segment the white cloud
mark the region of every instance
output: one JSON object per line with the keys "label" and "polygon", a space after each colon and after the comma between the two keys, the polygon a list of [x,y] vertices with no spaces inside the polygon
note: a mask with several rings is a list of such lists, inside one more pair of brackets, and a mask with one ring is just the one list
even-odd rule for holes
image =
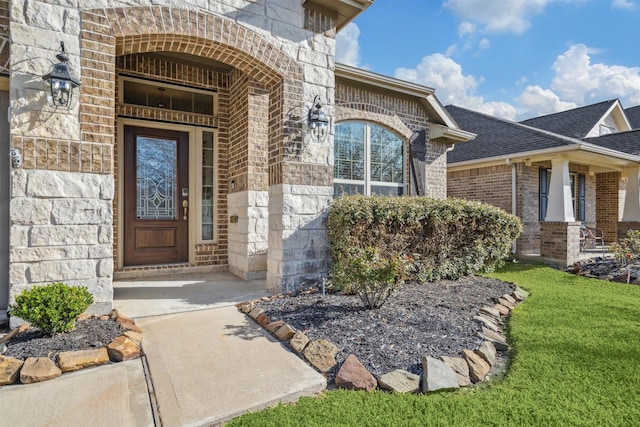
{"label": "white cloud", "polygon": [[481,50],[485,50],[489,48],[491,44],[489,40],[487,38],[483,38],[479,43],[479,47]]}
{"label": "white cloud", "polygon": [[360,55],[360,48],[359,43],[360,29],[355,23],[350,23],[338,33],[336,37],[336,49],[335,60],[340,63],[353,66],[359,66],[361,58]]}
{"label": "white cloud", "polygon": [[[501,33],[506,32],[511,33],[522,34],[530,28],[531,24],[530,18],[544,11],[545,7],[549,4],[555,1],[569,2],[582,0],[479,0],[472,1],[466,0],[447,0],[442,4],[463,20],[463,24],[473,23],[477,22],[483,26],[482,30],[489,32]],[[614,0],[614,2],[625,3],[629,0]]]}
{"label": "white cloud", "polygon": [[466,35],[473,34],[476,30],[476,25],[470,22],[466,21],[459,24],[458,29],[458,36],[461,38],[465,36]]}
{"label": "white cloud", "polygon": [[415,68],[396,68],[395,77],[433,87],[436,91],[437,98],[445,105],[452,104],[509,119],[514,119],[516,114],[516,108],[506,102],[485,102],[483,97],[476,95],[476,89],[482,80],[469,75],[464,75],[459,64],[442,54],[438,53],[424,57]]}
{"label": "white cloud", "polygon": [[572,45],[566,52],[557,57],[552,67],[556,74],[550,86],[563,100],[581,105],[606,99],[621,98],[623,104],[630,106],[640,104],[640,67],[629,67],[591,62],[591,54],[598,52],[582,44]]}
{"label": "white cloud", "polygon": [[447,48],[444,54],[444,56],[449,57],[453,56],[457,51],[458,50],[458,46],[457,44],[453,44]]}
{"label": "white cloud", "polygon": [[549,89],[544,89],[536,85],[534,86],[527,86],[518,99],[520,106],[519,116],[533,117],[562,111],[577,107],[578,105],[574,103],[562,101],[558,95]]}
{"label": "white cloud", "polygon": [[636,5],[633,1],[627,0],[613,0],[611,6],[612,8],[616,8],[628,10],[632,10],[635,9]]}

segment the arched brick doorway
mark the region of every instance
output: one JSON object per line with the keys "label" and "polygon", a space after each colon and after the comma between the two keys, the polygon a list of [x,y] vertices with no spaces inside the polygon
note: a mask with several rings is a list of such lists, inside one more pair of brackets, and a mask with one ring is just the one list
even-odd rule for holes
{"label": "arched brick doorway", "polygon": [[[119,102],[119,75],[130,74],[173,84],[194,85],[194,73],[199,66],[187,66],[189,79],[171,73],[180,66],[184,74],[184,61],[220,63],[230,67],[226,77],[214,83],[221,99],[226,97],[225,111],[212,122],[204,124],[215,130],[219,148],[217,160],[221,178],[217,181],[219,215],[215,242],[200,243],[194,238],[189,243],[192,252],[188,260],[191,266],[228,265],[235,273],[248,278],[266,274],[267,267],[266,250],[269,225],[269,189],[291,179],[287,165],[299,159],[285,150],[285,140],[300,133],[300,122],[290,122],[291,111],[302,116],[303,71],[296,61],[258,34],[230,20],[211,14],[168,7],[134,7],[82,11],[81,65],[82,79],[80,106],[81,138],[95,148],[86,156],[101,154],[102,158],[115,163],[114,174],[118,185],[122,184],[122,153],[118,151],[119,132],[123,132],[124,117],[180,124],[188,127],[201,125],[198,117],[160,112],[147,108],[145,112],[133,113]],[[241,238],[240,248],[232,243],[234,232],[238,236],[248,233],[248,229],[234,230],[233,205],[238,204],[240,211],[246,212],[246,191],[263,200],[251,212],[262,211],[262,223],[255,225],[250,217],[246,218],[253,229],[260,228],[262,237],[254,237],[251,245],[246,244],[247,239]],[[117,190],[114,199],[114,262],[117,269],[123,268],[122,249],[125,238],[121,214],[124,201]],[[148,68],[164,61],[163,69]],[[210,81],[195,84],[200,87],[214,84]],[[229,250],[238,251],[231,262]],[[159,52],[166,57],[158,59]]]}

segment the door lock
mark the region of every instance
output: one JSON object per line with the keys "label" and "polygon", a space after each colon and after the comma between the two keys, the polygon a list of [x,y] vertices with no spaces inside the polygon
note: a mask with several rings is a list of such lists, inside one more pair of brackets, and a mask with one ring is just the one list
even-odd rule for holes
{"label": "door lock", "polygon": [[183,200],[182,204],[183,208],[183,220],[187,220],[188,218],[188,202],[187,200]]}

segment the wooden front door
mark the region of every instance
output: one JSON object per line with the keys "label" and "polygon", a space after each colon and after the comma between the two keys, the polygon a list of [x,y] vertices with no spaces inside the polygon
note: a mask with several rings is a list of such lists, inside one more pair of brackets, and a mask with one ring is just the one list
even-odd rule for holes
{"label": "wooden front door", "polygon": [[132,126],[124,126],[124,236],[120,236],[124,244],[124,266],[188,262],[189,168],[188,159],[189,133]]}

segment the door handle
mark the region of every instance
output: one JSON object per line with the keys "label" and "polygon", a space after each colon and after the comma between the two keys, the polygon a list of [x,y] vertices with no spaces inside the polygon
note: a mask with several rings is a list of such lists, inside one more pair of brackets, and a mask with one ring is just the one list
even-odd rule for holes
{"label": "door handle", "polygon": [[187,200],[183,200],[182,204],[183,208],[183,220],[187,220],[188,218],[188,202]]}

